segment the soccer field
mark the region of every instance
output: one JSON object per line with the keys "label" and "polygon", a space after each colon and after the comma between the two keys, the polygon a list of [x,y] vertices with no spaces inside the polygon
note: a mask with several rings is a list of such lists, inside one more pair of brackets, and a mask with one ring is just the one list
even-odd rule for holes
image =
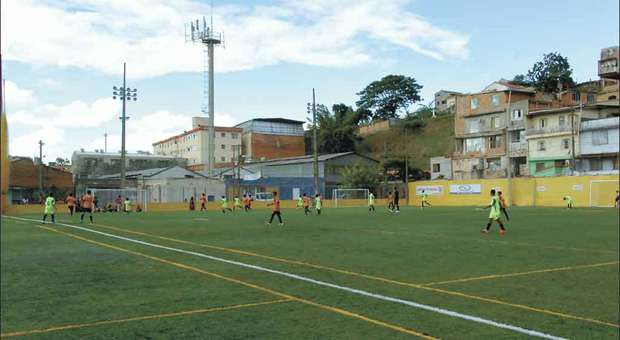
{"label": "soccer field", "polygon": [[34,338],[236,338],[290,339],[295,338],[376,339],[413,337],[454,339],[473,338],[619,338],[619,285],[618,210],[609,209],[512,208],[506,236],[500,236],[496,225],[488,236],[480,233],[489,213],[469,207],[420,209],[407,207],[399,214],[390,214],[382,208],[372,215],[363,208],[326,209],[321,216],[304,216],[302,210],[283,210],[286,226],[265,226],[269,210],[223,214],[216,211],[132,214],[95,214],[95,224],[79,224],[79,218],[59,214],[56,226],[28,220],[41,216],[3,217],[1,231],[2,299],[1,337],[26,336]]}

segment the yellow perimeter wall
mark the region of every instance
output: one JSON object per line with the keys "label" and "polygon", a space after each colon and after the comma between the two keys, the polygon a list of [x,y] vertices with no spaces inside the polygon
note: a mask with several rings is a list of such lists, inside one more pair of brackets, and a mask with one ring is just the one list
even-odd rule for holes
{"label": "yellow perimeter wall", "polygon": [[[519,206],[564,206],[563,197],[567,195],[573,197],[575,207],[589,207],[591,198],[594,207],[603,205],[612,206],[616,192],[619,188],[619,177],[615,175],[608,176],[571,176],[539,178],[513,178],[510,189],[508,179],[496,179],[445,181],[421,181],[409,183],[409,190],[412,194],[409,198],[409,205],[421,205],[420,196],[414,194],[419,186],[442,186],[442,194],[428,196],[428,200],[432,205],[445,206],[483,206],[489,203],[489,191],[494,188],[499,188],[504,194],[507,204]],[[481,184],[481,194],[450,194],[450,185],[463,185],[465,184]],[[512,190],[511,198],[506,194]]]}

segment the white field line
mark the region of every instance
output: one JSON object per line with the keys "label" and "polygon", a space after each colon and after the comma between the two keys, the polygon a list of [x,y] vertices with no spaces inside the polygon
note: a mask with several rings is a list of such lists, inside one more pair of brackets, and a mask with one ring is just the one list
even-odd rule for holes
{"label": "white field line", "polygon": [[[165,246],[95,230],[83,227],[62,223],[55,223],[59,225],[126,241],[152,247],[195,256],[252,269],[270,273],[294,279],[340,290],[359,295],[400,304],[436,313],[479,323],[524,334],[535,337],[558,340],[566,340],[566,338],[559,337],[541,332],[478,317],[428,305],[422,304],[407,300],[392,297],[322,281],[286,272],[218,257],[196,252]],[[3,216],[11,219],[42,223],[38,220],[30,219],[4,215]]]}

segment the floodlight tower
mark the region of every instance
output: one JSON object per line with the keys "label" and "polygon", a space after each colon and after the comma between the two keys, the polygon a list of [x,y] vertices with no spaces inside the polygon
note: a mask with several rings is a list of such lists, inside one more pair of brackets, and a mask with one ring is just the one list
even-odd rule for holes
{"label": "floodlight tower", "polygon": [[214,108],[214,48],[219,45],[223,44],[223,33],[215,32],[213,28],[213,16],[212,13],[210,23],[208,26],[204,15],[202,21],[198,20],[185,25],[185,38],[186,42],[199,43],[206,47],[203,51],[204,60],[203,67],[203,94],[201,111],[208,116],[209,127],[208,134],[208,146],[206,155],[208,175],[211,175],[215,161],[215,143]]}

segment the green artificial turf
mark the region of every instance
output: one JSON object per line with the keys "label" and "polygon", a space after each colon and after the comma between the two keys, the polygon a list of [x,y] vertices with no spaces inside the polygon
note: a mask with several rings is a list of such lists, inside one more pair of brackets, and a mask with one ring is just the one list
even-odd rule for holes
{"label": "green artificial turf", "polygon": [[[557,336],[569,338],[619,338],[618,210],[606,209],[512,208],[506,236],[500,236],[495,225],[489,235],[480,234],[488,213],[469,207],[424,209],[408,207],[393,215],[382,209],[371,215],[363,208],[324,209],[322,216],[305,216],[301,210],[283,210],[286,226],[265,226],[268,210],[258,210],[247,213],[191,212],[95,215],[95,226],[84,222],[83,227],[116,235],[269,268],[351,288],[402,299]],[[40,227],[41,223],[18,221],[3,217],[1,231],[1,331],[4,336],[14,332],[45,331],[26,335],[35,338],[241,338],[288,339],[295,338],[376,339],[413,337],[412,332],[439,338],[528,338],[520,333],[274,274],[66,227],[58,224],[45,226],[83,239],[78,239]],[[78,226],[80,218],[58,215],[58,221]],[[207,309],[189,314],[156,316],[164,314]],[[67,329],[49,329],[68,325],[77,325]],[[116,323],[90,324],[117,319]],[[505,275],[534,271],[521,275]]]}

